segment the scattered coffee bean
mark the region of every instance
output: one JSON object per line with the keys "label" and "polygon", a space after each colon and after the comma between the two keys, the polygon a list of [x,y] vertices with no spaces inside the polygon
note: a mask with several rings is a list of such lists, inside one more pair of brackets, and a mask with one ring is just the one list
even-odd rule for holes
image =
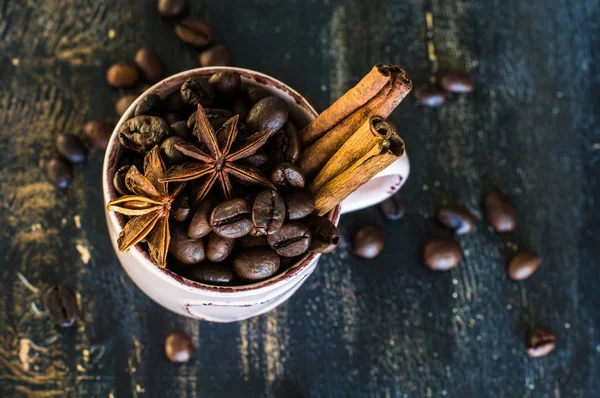
{"label": "scattered coffee bean", "polygon": [[208,238],[206,249],[206,253],[208,260],[216,263],[224,261],[231,253],[234,247],[235,239],[229,238],[224,238],[220,236],[215,233],[211,233]]}
{"label": "scattered coffee bean", "polygon": [[187,4],[187,0],[158,0],[158,5],[157,7],[160,14],[166,17],[174,17],[180,14],[185,8]]}
{"label": "scattered coffee bean", "polygon": [[45,168],[45,172],[47,177],[56,187],[60,189],[66,189],[71,182],[73,178],[73,169],[71,163],[64,158],[59,156],[54,158],[47,163]]}
{"label": "scattered coffee bean", "polygon": [[460,261],[462,257],[462,252],[459,244],[452,240],[440,239],[436,239],[427,243],[424,249],[423,256],[425,265],[430,269],[436,271],[446,271],[456,266]]}
{"label": "scattered coffee bean", "polygon": [[106,75],[106,79],[109,85],[119,88],[127,88],[131,87],[135,85],[139,78],[139,73],[137,69],[133,66],[127,63],[121,62],[112,65],[107,71]]}
{"label": "scattered coffee bean", "polygon": [[340,239],[339,233],[337,228],[330,220],[325,217],[317,216],[313,216],[306,219],[311,233],[311,242],[309,247],[309,251],[317,253],[330,253],[336,248],[339,243]]}
{"label": "scattered coffee bean", "polygon": [[135,109],[134,115],[137,116],[146,115],[157,116],[163,113],[163,102],[160,96],[153,94],[146,94],[138,104]]}
{"label": "scattered coffee bean", "polygon": [[289,108],[286,102],[281,98],[273,96],[269,96],[258,101],[250,110],[246,119],[247,126],[256,131],[263,131],[270,130],[275,132],[281,129],[288,120],[289,112]]}
{"label": "scattered coffee bean", "polygon": [[288,120],[281,131],[271,139],[271,146],[274,159],[277,163],[286,162],[296,163],[300,155],[302,149],[301,148],[298,130],[292,122]]}
{"label": "scattered coffee bean", "polygon": [[115,189],[119,194],[124,195],[131,195],[132,193],[128,188],[125,182],[125,177],[131,166],[130,165],[126,165],[119,168],[115,173],[113,179],[113,185]]}
{"label": "scattered coffee bean", "polygon": [[280,258],[274,251],[267,247],[260,247],[249,249],[235,256],[232,263],[234,272],[239,278],[249,281],[259,281],[268,278],[276,273],[280,265]]}
{"label": "scattered coffee bean", "polygon": [[379,209],[384,216],[386,218],[391,221],[397,221],[403,217],[406,209],[404,197],[399,193],[397,193],[382,202],[378,204]]}
{"label": "scattered coffee bean", "polygon": [[187,236],[182,225],[171,223],[171,238],[168,252],[174,257],[182,263],[187,264],[197,264],[201,262],[205,259],[205,253],[203,239],[193,239]]}
{"label": "scattered coffee bean", "polygon": [[514,280],[523,280],[528,278],[539,268],[540,264],[539,258],[535,254],[524,252],[516,255],[510,262],[507,269],[509,277]]}
{"label": "scattered coffee bean", "polygon": [[280,256],[287,257],[294,257],[305,253],[310,245],[311,239],[311,233],[306,225],[295,221],[283,225],[277,232],[267,237],[268,243]]}
{"label": "scattered coffee bean", "polygon": [[252,219],[254,227],[262,234],[270,235],[278,231],[282,226],[284,222],[286,213],[286,209],[283,197],[275,190],[268,189],[259,193],[254,202],[252,209]]}
{"label": "scattered coffee bean", "polygon": [[487,194],[485,198],[485,210],[488,221],[497,232],[510,232],[516,227],[517,221],[517,213],[516,208],[513,202],[506,194],[496,189],[494,189]]}
{"label": "scattered coffee bean", "polygon": [[234,273],[230,268],[222,264],[216,264],[204,262],[197,266],[193,267],[186,276],[187,277],[198,282],[217,285],[228,285],[232,283],[234,279]]}
{"label": "scattered coffee bean", "polygon": [[178,144],[187,143],[184,139],[176,136],[172,136],[165,139],[162,143],[160,147],[160,151],[164,158],[172,163],[184,163],[187,159],[184,154],[174,147]]}
{"label": "scattered coffee bean", "polygon": [[209,105],[213,100],[215,95],[213,87],[209,84],[207,79],[200,77],[194,76],[185,81],[181,87],[181,97],[185,103],[195,107],[199,104],[203,106]]}
{"label": "scattered coffee bean", "polygon": [[315,209],[315,201],[312,195],[305,191],[295,191],[284,194],[284,199],[286,206],[286,215],[288,219],[293,220],[301,219],[311,214]]}
{"label": "scattered coffee bean", "polygon": [[216,44],[211,47],[200,54],[198,59],[200,64],[202,67],[217,66],[227,66],[231,64],[231,54],[227,46],[223,44]]}
{"label": "scattered coffee bean", "polygon": [[90,148],[100,150],[105,150],[107,146],[111,136],[113,128],[105,122],[100,120],[93,120],[86,123],[83,128],[83,133],[88,144]]}
{"label": "scattered coffee bean", "polygon": [[126,95],[118,99],[115,105],[115,110],[116,114],[120,117],[124,114],[131,105],[138,97],[139,96],[133,95]]}
{"label": "scattered coffee bean", "polygon": [[72,134],[59,134],[57,137],[56,144],[58,152],[72,163],[80,163],[84,162],[87,157],[88,151],[84,144],[79,137]]}
{"label": "scattered coffee bean", "polygon": [[305,184],[305,179],[299,167],[292,163],[288,162],[284,162],[277,165],[273,170],[271,177],[271,181],[276,185],[282,188],[304,188]]}
{"label": "scattered coffee bean", "polygon": [[119,142],[126,148],[138,151],[147,151],[156,145],[159,145],[169,132],[169,128],[164,120],[158,117],[150,116],[137,116],[124,122],[118,132]]}
{"label": "scattered coffee bean", "polygon": [[542,357],[547,355],[555,349],[556,343],[556,339],[554,335],[551,331],[543,329],[537,329],[529,334],[527,341],[525,345],[525,350],[528,356],[533,358],[537,358]]}
{"label": "scattered coffee bean", "polygon": [[191,213],[191,210],[189,202],[189,198],[186,196],[178,196],[174,201],[172,205],[172,209],[171,213],[176,221],[183,223],[188,219]]}
{"label": "scattered coffee bean", "polygon": [[463,72],[451,71],[443,75],[440,82],[443,89],[449,92],[462,94],[469,93],[473,91],[473,82],[471,77],[467,74]]}
{"label": "scattered coffee bean", "polygon": [[212,212],[216,205],[216,201],[211,197],[207,197],[198,204],[198,207],[191,221],[187,232],[189,237],[194,239],[198,239],[207,235],[211,232],[210,222],[210,216]]}
{"label": "scattered coffee bean", "polygon": [[148,48],[140,48],[136,53],[135,58],[135,62],[137,66],[142,72],[145,76],[150,82],[157,82],[162,78],[163,74],[161,63],[158,57],[155,52]]}
{"label": "scattered coffee bean", "polygon": [[193,46],[202,47],[208,45],[212,39],[212,29],[205,23],[199,19],[194,17],[190,17],[183,19],[176,25],[175,30],[176,35],[184,42]]}
{"label": "scattered coffee bean", "polygon": [[239,93],[241,86],[241,79],[240,75],[236,72],[232,71],[225,71],[213,75],[209,78],[209,82],[213,87],[216,93],[222,98],[230,99],[235,97]]}
{"label": "scattered coffee bean", "polygon": [[246,248],[259,247],[268,246],[267,235],[262,235],[256,236],[251,234],[249,234],[244,236],[238,239],[239,244],[242,248]]}
{"label": "scattered coffee bean", "polygon": [[228,238],[238,238],[247,234],[251,230],[253,226],[251,218],[250,208],[246,200],[239,198],[224,201],[218,204],[213,210],[210,217],[210,225],[213,231],[223,237]]}
{"label": "scattered coffee bean", "polygon": [[60,285],[49,288],[45,293],[44,296],[45,307],[53,321],[60,327],[71,327],[75,322],[78,315],[78,308],[76,296],[72,289],[65,285]]}
{"label": "scattered coffee bean", "polygon": [[353,252],[360,257],[367,259],[372,259],[379,255],[383,249],[385,242],[385,237],[384,232],[378,225],[368,225],[358,230],[354,236],[353,241]]}
{"label": "scattered coffee bean", "polygon": [[422,86],[415,89],[414,92],[415,97],[418,103],[426,107],[430,107],[432,108],[441,106],[445,102],[447,94],[443,89],[433,85],[427,84]]}
{"label": "scattered coffee bean", "polygon": [[194,347],[192,342],[189,336],[181,332],[174,332],[167,336],[165,340],[165,355],[171,362],[176,363],[184,363],[188,362],[191,358],[194,351]]}
{"label": "scattered coffee bean", "polygon": [[471,232],[475,226],[475,218],[464,206],[454,205],[440,209],[437,214],[438,221],[445,226],[453,230],[458,235],[462,235]]}

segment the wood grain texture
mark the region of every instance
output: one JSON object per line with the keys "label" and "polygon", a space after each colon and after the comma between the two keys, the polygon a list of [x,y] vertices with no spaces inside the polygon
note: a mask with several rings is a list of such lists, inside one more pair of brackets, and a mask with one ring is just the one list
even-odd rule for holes
{"label": "wood grain texture", "polygon": [[[80,133],[84,122],[92,118],[115,119],[113,104],[125,92],[109,88],[103,80],[106,67],[116,61],[131,59],[142,45],[156,49],[168,75],[197,66],[197,51],[176,40],[172,22],[160,19],[152,1],[132,2],[113,0],[0,1],[0,299],[0,397],[402,397],[600,397],[600,280],[598,270],[600,132],[599,7],[597,1],[441,0],[310,1],[254,0],[247,2],[191,2],[191,13],[213,25],[215,37],[231,46],[235,64],[270,74],[315,99],[321,109],[344,93],[378,62],[402,64],[416,84],[429,80],[432,71],[456,68],[473,73],[477,87],[473,94],[455,98],[438,110],[421,109],[409,97],[391,117],[405,141],[413,172],[404,189],[409,211],[401,221],[389,224],[372,208],[342,218],[341,229],[347,237],[363,222],[377,222],[385,228],[388,245],[374,262],[355,258],[346,244],[322,259],[314,275],[286,304],[263,316],[240,323],[223,325],[194,321],[172,314],[150,301],[122,272],[108,240],[101,200],[101,153],[94,153],[85,166],[77,166],[74,184],[64,193],[53,190],[39,167],[52,156],[57,132]],[[460,266],[446,273],[433,273],[421,266],[420,251],[428,239],[449,234],[432,220],[436,207],[448,203],[463,203],[477,216],[477,232],[460,238],[465,257]],[[65,280],[79,290],[83,316],[74,330],[57,330],[44,314],[40,294],[46,287]],[[494,184],[506,189],[518,205],[520,219],[516,232],[498,236],[487,227],[481,209],[481,195]],[[173,330],[189,332],[198,346],[191,363],[175,367],[163,357],[163,338]],[[529,359],[521,352],[525,331],[536,326],[551,328],[557,335],[557,350],[545,359]],[[516,283],[506,278],[505,265],[517,250],[539,252],[543,266],[530,280]]]}

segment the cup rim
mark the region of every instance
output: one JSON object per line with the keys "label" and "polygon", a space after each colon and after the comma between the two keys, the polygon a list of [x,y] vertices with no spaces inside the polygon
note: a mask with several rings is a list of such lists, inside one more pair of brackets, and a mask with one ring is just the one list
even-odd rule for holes
{"label": "cup rim", "polygon": [[[125,223],[121,215],[107,210],[107,204],[116,197],[116,192],[112,183],[112,177],[116,169],[118,152],[120,144],[116,134],[124,122],[132,116],[137,105],[146,95],[164,90],[168,90],[175,85],[180,85],[185,80],[193,76],[206,76],[225,71],[234,71],[238,73],[245,79],[262,86],[268,86],[287,95],[295,102],[295,106],[302,108],[311,118],[316,118],[319,114],[302,95],[284,83],[268,75],[248,69],[233,67],[203,67],[181,72],[163,79],[146,90],[128,107],[115,126],[106,149],[103,163],[102,174],[104,205],[104,211],[107,217],[107,223],[112,224],[118,234],[122,231]],[[160,268],[153,264],[148,254],[137,244],[128,251],[145,270],[152,273],[164,281],[181,288],[192,291],[200,291],[205,294],[226,295],[244,293],[254,293],[259,290],[274,289],[286,283],[291,279],[300,274],[317,261],[321,254],[317,253],[310,253],[298,262],[283,272],[263,281],[251,284],[238,286],[217,286],[194,281],[186,278],[166,268]],[[328,218],[337,226],[341,212],[341,206],[339,205],[328,213]],[[111,242],[116,253],[115,242]]]}

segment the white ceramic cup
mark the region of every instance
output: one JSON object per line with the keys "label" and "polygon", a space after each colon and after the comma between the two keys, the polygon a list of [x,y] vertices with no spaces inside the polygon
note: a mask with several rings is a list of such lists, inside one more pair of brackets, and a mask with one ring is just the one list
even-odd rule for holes
{"label": "white ceramic cup", "polygon": [[[151,262],[148,254],[137,245],[133,247],[127,252],[120,252],[117,247],[117,239],[125,224],[123,217],[116,213],[107,211],[106,205],[117,196],[111,181],[122,149],[117,138],[117,133],[124,121],[132,117],[136,106],[145,95],[152,93],[157,94],[164,98],[169,94],[178,89],[185,80],[192,76],[209,76],[215,73],[232,70],[242,75],[242,85],[259,85],[288,102],[290,109],[290,119],[302,126],[317,116],[315,109],[298,93],[283,83],[269,76],[250,70],[228,67],[214,67],[190,70],[172,76],[158,83],[149,89],[130,106],[116,125],[106,151],[103,168],[103,188],[106,218],[111,242],[122,266],[134,282],[142,291],[159,304],[172,311],[193,318],[217,322],[231,322],[246,319],[267,312],[286,300],[299,288],[315,269],[320,254],[309,254],[288,269],[267,280],[255,284],[240,286],[215,286],[199,283],[185,278],[166,269],[160,269]],[[373,205],[389,197],[401,187],[408,177],[409,171],[408,157],[404,155],[368,183],[363,186],[328,214],[328,218],[337,225],[341,212],[349,212]]]}

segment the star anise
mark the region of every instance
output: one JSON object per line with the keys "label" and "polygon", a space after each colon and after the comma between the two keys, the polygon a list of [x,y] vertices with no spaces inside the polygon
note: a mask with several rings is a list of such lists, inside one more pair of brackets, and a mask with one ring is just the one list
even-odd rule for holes
{"label": "star anise", "polygon": [[144,174],[142,175],[135,166],[131,166],[125,177],[126,186],[135,195],[126,195],[111,201],[108,205],[108,209],[132,217],[125,226],[118,239],[118,246],[120,251],[125,251],[145,239],[148,245],[150,257],[155,264],[163,269],[166,265],[166,259],[170,241],[169,218],[172,203],[185,184],[177,184],[173,192],[169,194],[168,183],[160,181],[166,170],[164,163],[160,155],[159,147],[155,146],[144,158]]}
{"label": "star anise", "polygon": [[230,199],[232,195],[231,175],[249,183],[261,184],[272,189],[276,189],[273,183],[256,168],[249,165],[244,165],[236,162],[252,155],[267,142],[274,132],[269,130],[252,134],[238,149],[231,150],[238,133],[237,123],[239,115],[236,115],[225,122],[216,134],[210,124],[201,105],[199,105],[196,114],[195,134],[206,148],[208,153],[191,143],[176,144],[175,148],[187,156],[196,160],[170,169],[160,181],[167,182],[180,182],[194,180],[202,177],[206,177],[198,189],[196,203],[202,200],[209,192],[218,179],[226,199]]}

